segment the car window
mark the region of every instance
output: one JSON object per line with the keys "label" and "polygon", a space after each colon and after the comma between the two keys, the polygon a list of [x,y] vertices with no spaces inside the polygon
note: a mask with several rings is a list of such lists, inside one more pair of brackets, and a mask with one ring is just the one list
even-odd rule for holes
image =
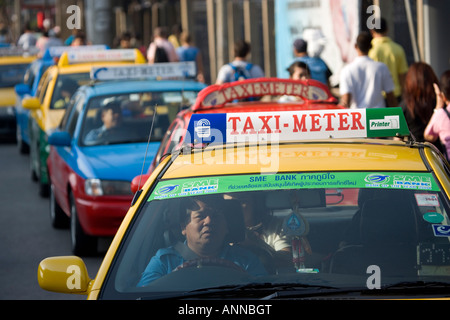
{"label": "car window", "polygon": [[[151,298],[235,285],[264,284],[315,286],[325,285],[337,288],[367,288],[374,267],[380,270],[378,274],[381,285],[424,279],[450,282],[449,209],[438,184],[430,172],[293,172],[267,175],[254,174],[162,180],[153,188],[145,204],[139,209],[114,262],[102,298]],[[220,251],[220,259],[187,259],[190,253],[184,249],[191,239],[187,235],[187,223],[195,221],[202,211],[210,226],[214,218],[227,228]],[[222,260],[234,259],[240,270]],[[203,208],[209,208],[208,215]]]}
{"label": "car window", "polygon": [[46,72],[42,78],[39,84],[36,95],[38,98],[41,104],[43,104],[47,91],[47,89],[53,77],[52,73],[50,72]]}
{"label": "car window", "polygon": [[[82,144],[88,146],[92,145],[111,144],[134,142],[147,142],[151,132],[150,141],[160,142],[167,130],[170,124],[174,119],[182,106],[181,102],[185,101],[187,96],[190,100],[190,96],[195,97],[196,92],[175,92],[147,92],[104,96],[91,99],[88,104],[88,108],[84,119],[82,131]],[[113,113],[112,117],[116,118],[111,126],[104,121],[109,112]],[[115,111],[110,111],[113,107]]]}
{"label": "car window", "polygon": [[79,95],[70,101],[69,104],[73,103],[73,108],[68,121],[66,131],[73,137],[79,117],[82,112],[85,102],[86,98],[84,94],[79,94]]}
{"label": "car window", "polygon": [[89,73],[79,73],[75,74],[62,74],[58,76],[52,96],[51,102],[50,109],[65,109],[71,97],[80,86],[88,83],[90,78]]}
{"label": "car window", "polygon": [[10,64],[8,65],[1,65],[0,68],[0,88],[14,87],[15,85],[23,82],[24,78],[24,76],[29,65],[30,64],[16,64],[12,65]]}
{"label": "car window", "polygon": [[170,153],[176,150],[176,147],[178,147],[186,131],[183,120],[179,119],[173,126],[170,131],[170,135],[168,135],[166,139],[168,141],[162,141],[161,145],[165,147],[160,149],[159,153],[156,155],[157,159],[155,160],[159,161],[160,158],[165,154]]}

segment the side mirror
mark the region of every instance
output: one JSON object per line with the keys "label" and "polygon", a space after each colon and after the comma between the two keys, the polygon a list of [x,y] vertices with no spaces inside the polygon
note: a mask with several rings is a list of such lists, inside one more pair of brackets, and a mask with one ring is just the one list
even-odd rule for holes
{"label": "side mirror", "polygon": [[28,97],[30,98],[25,98],[22,100],[22,104],[23,108],[31,110],[36,110],[40,108],[41,106],[39,99],[35,97]]}
{"label": "side mirror", "polygon": [[16,94],[20,96],[31,95],[31,91],[29,86],[26,84],[18,84],[15,86],[15,90]]}
{"label": "side mirror", "polygon": [[45,290],[54,292],[76,294],[87,294],[87,293],[91,279],[90,279],[84,262],[81,258],[74,256],[64,256],[60,257],[53,257],[42,260],[39,265],[37,274],[39,286]]}
{"label": "side mirror", "polygon": [[139,188],[143,186],[150,176],[150,174],[144,174],[142,175],[136,176],[131,182],[131,190],[134,195],[139,189]]}
{"label": "side mirror", "polygon": [[71,142],[72,138],[68,132],[64,131],[56,131],[52,133],[51,133],[49,137],[48,138],[48,143],[49,145],[65,147],[71,145]]}

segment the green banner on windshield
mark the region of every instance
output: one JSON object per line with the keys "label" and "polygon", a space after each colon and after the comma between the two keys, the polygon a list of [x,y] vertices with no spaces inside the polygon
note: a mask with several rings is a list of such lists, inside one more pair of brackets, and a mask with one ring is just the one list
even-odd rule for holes
{"label": "green banner on windshield", "polygon": [[439,187],[430,173],[382,172],[324,172],[320,173],[287,173],[283,174],[219,176],[189,178],[160,181],[149,198],[149,200],[173,198],[216,193],[224,193],[250,191],[265,190],[296,189],[333,188],[376,188],[399,189],[422,190],[439,191]]}

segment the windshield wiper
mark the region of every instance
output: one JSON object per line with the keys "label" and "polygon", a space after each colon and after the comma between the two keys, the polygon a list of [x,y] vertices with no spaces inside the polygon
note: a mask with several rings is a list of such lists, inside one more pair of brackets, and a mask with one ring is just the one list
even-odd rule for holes
{"label": "windshield wiper", "polygon": [[304,291],[286,290],[275,292],[263,299],[279,299],[297,297],[314,297],[336,295],[342,296],[343,295],[350,294],[354,295],[356,293],[362,297],[370,295],[376,296],[389,295],[415,295],[419,294],[425,296],[434,294],[435,295],[440,295],[445,294],[445,296],[450,296],[450,283],[442,282],[413,281],[411,282],[401,282],[384,286],[379,289],[369,289],[365,287],[334,288],[330,287],[324,290],[310,291],[312,290]]}
{"label": "windshield wiper", "polygon": [[164,299],[179,299],[194,298],[203,296],[207,296],[207,298],[228,298],[226,297],[234,298],[240,295],[244,295],[248,298],[260,299],[269,295],[269,296],[277,292],[288,290],[287,291],[291,292],[296,290],[301,291],[307,289],[315,291],[320,290],[338,290],[338,288],[320,285],[312,285],[301,283],[282,283],[278,284],[270,283],[247,283],[249,284],[235,285],[228,285],[216,287],[198,289],[182,293],[175,294],[170,296],[164,296],[159,298]]}
{"label": "windshield wiper", "polygon": [[[266,300],[296,298],[317,298],[336,295],[342,297],[348,294],[353,298],[368,296],[399,295],[440,295],[450,296],[450,283],[440,282],[412,281],[414,282],[401,282],[383,286],[379,289],[369,289],[366,287],[348,287],[340,288],[331,286],[307,284],[303,283],[251,283],[239,285],[228,285],[216,287],[198,289],[191,291],[149,298],[152,299],[185,299],[201,297],[210,298],[229,298],[233,299],[242,295],[246,298]],[[146,297],[142,297],[139,299],[146,299]]]}

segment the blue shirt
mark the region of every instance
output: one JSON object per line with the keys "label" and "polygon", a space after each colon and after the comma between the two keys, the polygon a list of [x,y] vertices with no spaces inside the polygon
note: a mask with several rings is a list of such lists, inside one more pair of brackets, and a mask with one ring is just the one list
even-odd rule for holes
{"label": "blue shirt", "polygon": [[332,73],[324,61],[319,57],[318,57],[302,56],[304,57],[299,57],[294,60],[303,62],[307,64],[310,70],[312,79],[317,80],[325,84],[326,86],[328,83],[328,79],[331,75]]}
{"label": "blue shirt", "polygon": [[195,47],[187,47],[181,46],[176,49],[176,52],[180,61],[196,61],[197,55],[199,51],[199,49]]}
{"label": "blue shirt", "polygon": [[[151,282],[161,277],[170,273],[179,266],[188,261],[172,246],[167,248],[159,249],[153,258],[152,257],[143,274],[137,286],[146,286]],[[226,245],[218,258],[224,259],[235,263],[253,276],[264,275],[267,273],[264,267],[257,257],[251,252],[236,245],[232,246]],[[191,254],[195,254],[191,250]],[[183,245],[187,248],[186,244]]]}

